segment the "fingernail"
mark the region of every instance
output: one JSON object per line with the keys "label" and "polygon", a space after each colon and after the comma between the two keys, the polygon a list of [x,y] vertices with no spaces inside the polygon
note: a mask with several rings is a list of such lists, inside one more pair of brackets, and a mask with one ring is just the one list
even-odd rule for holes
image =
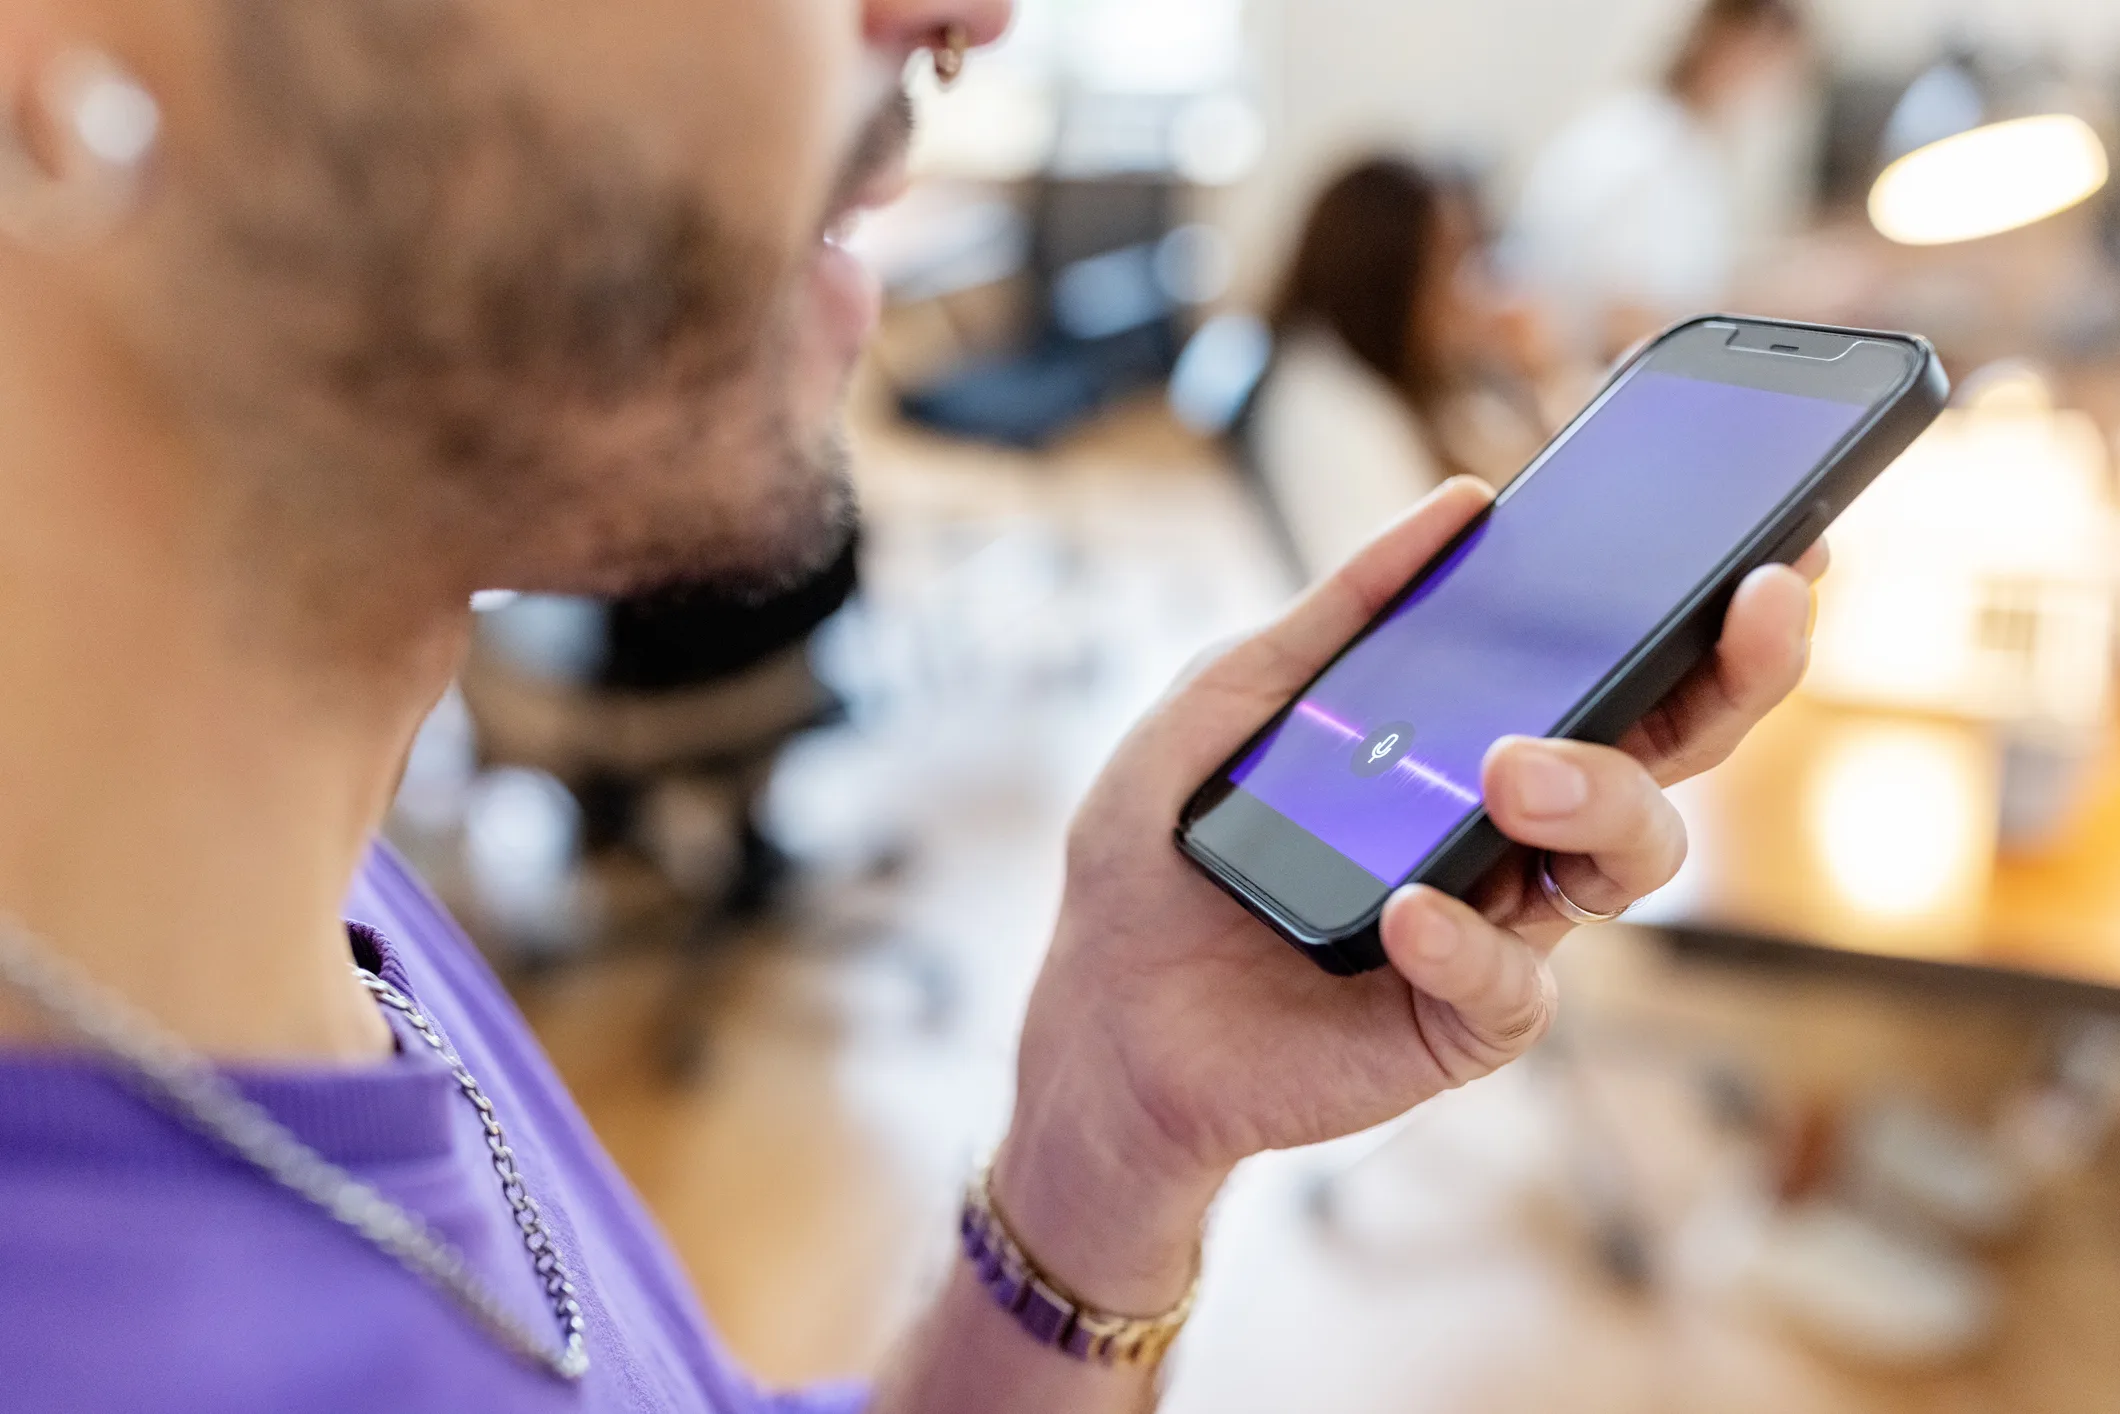
{"label": "fingernail", "polygon": [[1573,814],[1587,802],[1589,791],[1588,777],[1576,766],[1547,752],[1534,749],[1521,752],[1514,771],[1514,791],[1519,808],[1527,815],[1538,818],[1557,818]]}

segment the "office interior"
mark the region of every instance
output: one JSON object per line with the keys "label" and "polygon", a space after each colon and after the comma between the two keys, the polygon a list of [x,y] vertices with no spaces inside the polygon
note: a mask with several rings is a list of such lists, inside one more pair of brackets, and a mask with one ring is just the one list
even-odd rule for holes
{"label": "office interior", "polygon": [[[1206,1300],[1173,1358],[1166,1407],[1180,1414],[1580,1411],[2109,1411],[2120,1377],[2120,733],[2114,690],[2120,535],[2120,189],[2104,180],[2120,131],[2120,9],[2091,0],[1808,0],[1748,88],[1675,148],[1627,104],[1664,102],[1696,0],[1023,0],[1014,32],[945,91],[920,71],[914,188],[852,237],[885,278],[887,314],[854,387],[849,442],[864,509],[858,544],[822,577],[766,605],[492,597],[465,677],[421,734],[390,827],[509,981],[612,1154],[652,1205],[736,1354],[774,1381],[871,1372],[947,1266],[960,1186],[1006,1123],[1014,1032],[1054,914],[1068,814],[1124,727],[1205,647],[1261,622],[1447,472],[1506,482],[1639,334],[1700,308],[1925,333],[1957,384],[1952,407],[1835,529],[1807,682],[1727,763],[1678,791],[1693,847],[1680,878],[1621,922],[1581,930],[1561,949],[1562,1021],[1526,1062],[1368,1135],[1247,1164],[1213,1218]],[[1322,193],[1362,170],[1426,212],[1420,250],[1450,290],[1435,347],[1461,366],[1443,401],[1414,400],[1286,308],[1291,269]],[[1700,271],[1542,270],[1537,246],[1592,247],[1570,184],[1633,180],[1651,164],[1636,220]]]}

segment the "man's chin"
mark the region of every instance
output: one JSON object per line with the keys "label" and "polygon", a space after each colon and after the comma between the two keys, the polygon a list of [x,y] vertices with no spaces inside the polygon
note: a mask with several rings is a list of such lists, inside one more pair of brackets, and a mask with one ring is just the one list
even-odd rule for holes
{"label": "man's chin", "polygon": [[859,519],[843,435],[836,427],[806,451],[784,448],[765,493],[749,505],[674,508],[642,525],[618,553],[589,551],[601,563],[590,584],[575,584],[570,591],[608,597],[635,597],[688,588],[743,602],[762,603],[799,588],[835,564],[853,538]]}
{"label": "man's chin", "polygon": [[844,511],[812,527],[798,538],[791,537],[749,547],[748,553],[702,561],[644,582],[637,582],[625,597],[689,590],[706,592],[749,605],[764,604],[800,590],[834,567],[855,537],[858,519],[850,499]]}

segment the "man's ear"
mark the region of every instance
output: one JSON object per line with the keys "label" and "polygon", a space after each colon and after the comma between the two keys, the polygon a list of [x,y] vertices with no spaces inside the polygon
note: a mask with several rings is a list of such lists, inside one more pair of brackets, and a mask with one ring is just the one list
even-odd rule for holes
{"label": "man's ear", "polygon": [[23,46],[0,50],[0,234],[28,248],[64,250],[95,242],[117,228],[139,205],[143,178],[161,139],[161,105],[137,76],[106,50],[83,43],[64,42],[42,54]]}

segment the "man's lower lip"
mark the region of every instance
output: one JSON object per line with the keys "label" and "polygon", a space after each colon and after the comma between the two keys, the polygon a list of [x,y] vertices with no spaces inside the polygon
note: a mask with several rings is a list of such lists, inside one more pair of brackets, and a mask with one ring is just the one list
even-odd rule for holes
{"label": "man's lower lip", "polygon": [[882,295],[879,278],[863,261],[834,240],[821,241],[811,269],[812,289],[820,319],[848,356],[858,354],[880,320]]}

